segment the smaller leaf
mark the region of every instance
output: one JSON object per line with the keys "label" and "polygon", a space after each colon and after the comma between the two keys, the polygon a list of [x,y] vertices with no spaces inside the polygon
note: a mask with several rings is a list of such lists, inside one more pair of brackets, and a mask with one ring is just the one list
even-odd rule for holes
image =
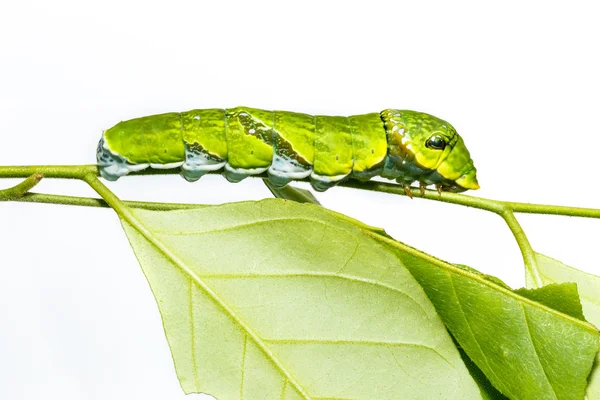
{"label": "smaller leaf", "polygon": [[585,320],[577,288],[577,284],[573,283],[564,283],[560,284],[550,284],[537,289],[530,289],[522,288],[514,291],[523,296],[566,314],[585,321]]}
{"label": "smaller leaf", "polygon": [[[586,273],[571,267],[557,260],[544,255],[540,253],[536,253],[536,258],[539,274],[542,280],[545,285],[550,285],[554,283],[573,282],[577,284],[578,289],[584,314],[588,321],[600,327],[600,277],[595,275]],[[588,380],[588,386],[586,390],[586,400],[600,400],[600,354],[598,354]],[[535,280],[527,270],[526,280],[527,286],[533,288],[537,287]]]}
{"label": "smaller leaf", "polygon": [[504,394],[512,399],[528,400],[549,399],[565,399],[582,400],[586,389],[588,376],[600,345],[598,332],[589,324],[510,290],[503,284],[471,269],[446,263],[423,254],[402,244],[381,238],[381,241],[394,248],[398,257],[422,286],[449,330],[472,361],[476,363],[493,385]]}

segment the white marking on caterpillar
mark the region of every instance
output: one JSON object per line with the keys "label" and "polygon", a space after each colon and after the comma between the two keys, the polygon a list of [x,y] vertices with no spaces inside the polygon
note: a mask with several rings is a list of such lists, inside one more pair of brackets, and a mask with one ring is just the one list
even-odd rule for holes
{"label": "white marking on caterpillar", "polygon": [[197,116],[192,117],[195,119],[193,120],[200,120],[200,118],[201,117]]}
{"label": "white marking on caterpillar", "polygon": [[306,168],[293,161],[287,157],[283,157],[279,155],[274,152],[274,153],[271,165],[268,170],[269,174],[279,178],[290,180],[297,180],[306,178],[311,175],[312,168]]}
{"label": "white marking on caterpillar", "polygon": [[97,165],[99,166],[100,173],[102,177],[110,181],[115,181],[119,178],[133,172],[143,170],[149,167],[149,164],[132,164],[124,157],[116,153],[112,152],[108,145],[104,140],[104,131],[97,149]]}
{"label": "white marking on caterpillar", "polygon": [[181,174],[186,180],[192,182],[197,180],[208,172],[218,170],[224,167],[226,163],[226,160],[220,160],[202,151],[196,151],[189,148],[186,143],[185,148],[185,162],[182,163],[181,168],[182,169]]}
{"label": "white marking on caterpillar", "polygon": [[249,169],[241,168],[235,168],[231,167],[227,162],[225,165],[225,169],[230,172],[235,173],[241,173],[249,175],[257,175],[267,171],[268,167],[254,168]]}
{"label": "white marking on caterpillar", "polygon": [[258,175],[266,171],[267,171],[268,167],[254,168],[249,169],[241,168],[233,168],[226,162],[225,167],[224,175],[228,181],[235,183],[239,182],[244,179],[251,175]]}
{"label": "white marking on caterpillar", "polygon": [[172,169],[177,168],[183,165],[185,163],[182,161],[180,162],[176,162],[165,164],[157,164],[151,163],[150,166],[151,168],[156,169]]}

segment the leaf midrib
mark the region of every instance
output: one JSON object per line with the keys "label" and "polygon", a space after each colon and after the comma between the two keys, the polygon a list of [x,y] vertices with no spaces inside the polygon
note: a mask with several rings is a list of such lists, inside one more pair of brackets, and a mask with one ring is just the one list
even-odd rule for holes
{"label": "leaf midrib", "polygon": [[555,315],[591,332],[595,335],[598,335],[598,330],[590,323],[570,316],[536,301],[520,296],[513,291],[503,287],[479,275],[453,265],[427,254],[421,252],[409,246],[395,240],[387,238],[369,231],[363,230],[365,234],[408,253],[423,260],[431,263],[443,269],[472,279],[485,286],[487,286],[516,300]]}
{"label": "leaf midrib", "polygon": [[538,362],[540,368],[543,373],[555,399],[558,399],[558,397],[551,382],[545,369],[542,363],[533,337],[531,333],[530,326],[525,307],[521,303],[520,308],[521,308],[525,323],[525,326],[527,330],[527,334],[531,342],[534,352],[536,356],[535,358]]}
{"label": "leaf midrib", "polygon": [[457,292],[453,277],[450,271],[445,271],[447,275],[451,285],[453,293],[460,310],[460,314],[463,318],[466,325],[473,340],[477,346],[489,370],[494,376],[497,382],[502,383],[503,389],[507,392],[509,396],[514,397],[510,392],[509,388],[504,385],[502,381],[497,375],[495,369],[491,365],[488,359],[487,355],[483,350],[479,341],[474,333],[468,318],[467,317]]}

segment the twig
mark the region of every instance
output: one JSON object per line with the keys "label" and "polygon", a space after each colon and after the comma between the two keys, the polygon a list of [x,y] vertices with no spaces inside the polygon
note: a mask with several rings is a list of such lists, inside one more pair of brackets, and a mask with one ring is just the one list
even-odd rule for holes
{"label": "twig", "polygon": [[[526,268],[530,271],[538,283],[541,283],[537,266],[535,254],[524,232],[514,214],[519,213],[546,214],[572,216],[591,218],[600,218],[600,209],[596,209],[511,202],[487,199],[467,195],[445,192],[439,195],[436,191],[426,190],[422,194],[419,189],[413,188],[410,193],[416,198],[421,198],[466,206],[496,213],[504,219],[514,236],[521,251]],[[106,207],[104,200],[78,197],[43,194],[31,194],[27,193],[41,178],[41,174],[47,178],[74,179],[84,180],[89,183],[93,181],[90,177],[97,177],[99,173],[96,165],[83,165],[79,166],[10,166],[0,167],[0,178],[27,178],[24,182],[12,188],[0,191],[0,200],[62,204],[97,207]],[[373,181],[363,182],[349,180],[340,184],[339,186],[406,196],[405,188],[397,184]],[[134,202],[124,202],[127,206],[157,210],[170,210],[196,208],[201,205]],[[274,196],[315,203],[316,199],[309,197],[301,191],[292,188],[275,190],[269,186]],[[158,175],[179,173],[177,170],[155,170],[149,169],[130,175]],[[265,179],[265,174],[255,176]]]}
{"label": "twig", "polygon": [[28,177],[22,182],[13,187],[8,189],[0,190],[0,201],[9,201],[16,200],[21,198],[34,187],[40,182],[43,177],[42,173],[34,173]]}

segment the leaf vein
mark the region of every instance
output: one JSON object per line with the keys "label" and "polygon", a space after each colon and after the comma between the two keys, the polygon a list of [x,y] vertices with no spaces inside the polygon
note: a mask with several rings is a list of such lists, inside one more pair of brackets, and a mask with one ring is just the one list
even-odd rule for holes
{"label": "leaf vein", "polygon": [[531,334],[528,317],[527,316],[526,310],[522,304],[519,305],[522,311],[528,336],[531,342],[536,358],[543,373],[554,396],[554,399],[558,399],[557,395],[547,374],[542,363],[536,347],[535,342]]}
{"label": "leaf vein", "polygon": [[[497,381],[498,382],[503,382],[496,374],[489,361],[486,354],[483,350],[476,336],[473,331],[468,318],[467,317],[457,292],[456,289],[452,274],[448,271],[446,271],[447,276],[448,275],[451,286],[458,305],[460,309],[460,315],[462,315],[469,331],[483,358],[483,359],[487,365],[489,372],[493,374]],[[503,389],[510,398],[515,398],[510,392],[508,388],[504,387]]]}
{"label": "leaf vein", "polygon": [[286,391],[287,387],[288,380],[284,378],[284,380],[281,393],[280,400],[284,400],[285,398]]}
{"label": "leaf vein", "polygon": [[290,221],[295,221],[316,223],[348,233],[348,231],[339,227],[328,224],[324,221],[303,217],[283,217],[281,218],[267,218],[262,220],[245,223],[214,229],[202,231],[203,230],[193,231],[182,231],[176,232],[154,229],[151,231],[162,236],[174,237],[172,236],[200,236],[213,233],[217,233],[246,228],[272,223],[287,223]]}
{"label": "leaf vein", "polygon": [[421,305],[412,297],[405,292],[393,286],[379,282],[364,278],[342,274],[338,274],[329,272],[299,272],[297,273],[256,273],[222,274],[199,274],[198,277],[212,279],[265,279],[292,278],[296,277],[319,278],[343,279],[348,281],[376,286],[399,294],[409,299],[421,309],[424,315],[428,315]]}
{"label": "leaf vein", "polygon": [[195,331],[195,324],[193,308],[193,291],[194,287],[192,278],[190,280],[189,297],[189,314],[190,322],[191,344],[191,351],[194,379],[194,383],[197,393],[200,393],[200,388],[199,381],[197,360],[195,344],[196,344]]}

